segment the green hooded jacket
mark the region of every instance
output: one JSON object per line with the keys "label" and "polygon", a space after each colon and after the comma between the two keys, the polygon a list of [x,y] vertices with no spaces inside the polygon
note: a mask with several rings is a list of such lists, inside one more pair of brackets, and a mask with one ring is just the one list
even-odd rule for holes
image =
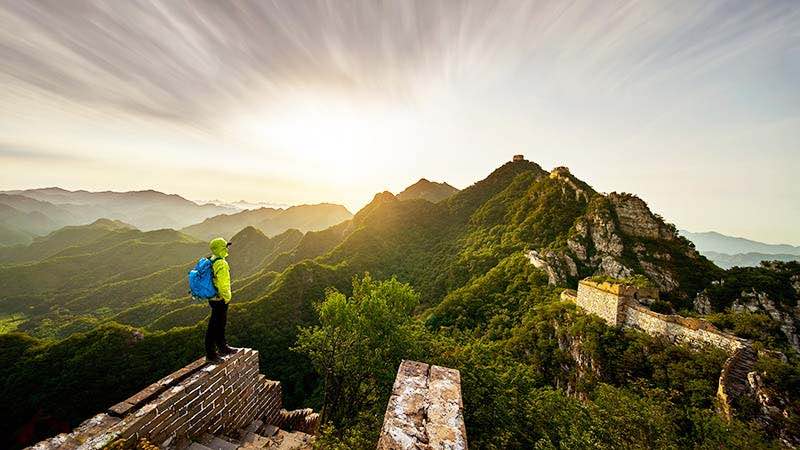
{"label": "green hooded jacket", "polygon": [[215,260],[212,265],[213,273],[213,283],[217,290],[219,296],[226,304],[229,303],[232,297],[231,288],[231,281],[229,265],[225,259],[228,255],[227,242],[224,238],[219,237],[210,241],[209,247]]}

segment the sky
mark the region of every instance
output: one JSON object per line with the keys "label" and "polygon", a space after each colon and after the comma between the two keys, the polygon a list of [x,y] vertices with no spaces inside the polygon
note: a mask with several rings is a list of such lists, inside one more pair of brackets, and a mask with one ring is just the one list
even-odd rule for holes
{"label": "sky", "polygon": [[286,204],[336,202],[356,211],[382,190],[398,192],[422,177],[466,188],[518,153],[548,169],[563,165],[600,192],[632,192],[645,199],[653,210],[681,228],[697,231],[712,230],[772,243],[800,244],[800,13],[800,1],[614,1],[433,1],[301,1],[158,1],[0,0],[0,190],[54,186],[71,189],[110,190],[154,189],[195,199],[244,200]]}

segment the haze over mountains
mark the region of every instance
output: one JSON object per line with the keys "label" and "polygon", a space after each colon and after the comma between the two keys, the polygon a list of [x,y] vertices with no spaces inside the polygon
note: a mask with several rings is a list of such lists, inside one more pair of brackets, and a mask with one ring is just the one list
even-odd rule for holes
{"label": "haze over mountains", "polygon": [[722,268],[758,266],[761,262],[774,260],[783,261],[800,261],[800,246],[794,246],[786,244],[768,244],[744,238],[728,236],[714,231],[704,232],[691,232],[681,229],[680,234],[693,242],[698,251],[708,257]]}
{"label": "haze over mountains", "polygon": [[[198,204],[175,194],[165,194],[154,190],[123,192],[106,192],[72,191],[55,187],[48,188],[0,192],[0,245],[28,244],[38,236],[43,236],[64,226],[89,224],[99,219],[118,220],[144,231],[168,228],[181,229],[201,222],[211,217],[219,217],[214,223],[194,228],[203,239],[209,236],[199,230],[206,229],[222,232],[224,236],[229,237],[246,226],[251,225],[262,227],[264,232],[273,235],[294,227],[303,231],[322,229],[352,216],[343,206],[329,204],[307,205],[285,209],[262,208],[256,213],[241,213],[241,209],[213,204]],[[231,228],[213,228],[216,222],[235,224]],[[250,218],[259,218],[251,223]],[[234,217],[225,219],[226,214]]]}
{"label": "haze over mountains", "polygon": [[353,216],[344,206],[325,203],[320,204],[292,206],[286,209],[264,208],[243,211],[231,214],[222,214],[207,219],[202,222],[182,229],[181,231],[198,238],[207,240],[218,236],[229,237],[246,227],[252,226],[271,236],[281,233],[289,229],[296,229],[302,232],[320,230],[349,219]]}

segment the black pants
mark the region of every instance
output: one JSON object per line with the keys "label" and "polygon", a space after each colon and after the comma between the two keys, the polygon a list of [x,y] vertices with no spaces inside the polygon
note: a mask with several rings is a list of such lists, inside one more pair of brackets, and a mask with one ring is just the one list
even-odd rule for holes
{"label": "black pants", "polygon": [[211,356],[218,355],[215,346],[221,349],[225,348],[227,345],[225,337],[225,332],[227,317],[228,306],[223,300],[213,300],[208,302],[211,307],[211,313],[205,337],[206,356]]}

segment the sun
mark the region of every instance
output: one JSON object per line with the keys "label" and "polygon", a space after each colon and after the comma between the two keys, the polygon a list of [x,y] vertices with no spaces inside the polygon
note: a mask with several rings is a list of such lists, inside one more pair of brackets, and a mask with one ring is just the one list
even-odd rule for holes
{"label": "sun", "polygon": [[271,157],[282,157],[307,163],[306,168],[318,172],[310,175],[324,178],[330,181],[346,182],[354,177],[366,177],[380,169],[385,170],[395,156],[415,145],[414,141],[418,136],[419,123],[413,111],[406,107],[382,104],[344,97],[317,96],[313,98],[300,97],[284,100],[254,115],[247,115],[237,120],[237,132],[244,138],[269,152]]}

